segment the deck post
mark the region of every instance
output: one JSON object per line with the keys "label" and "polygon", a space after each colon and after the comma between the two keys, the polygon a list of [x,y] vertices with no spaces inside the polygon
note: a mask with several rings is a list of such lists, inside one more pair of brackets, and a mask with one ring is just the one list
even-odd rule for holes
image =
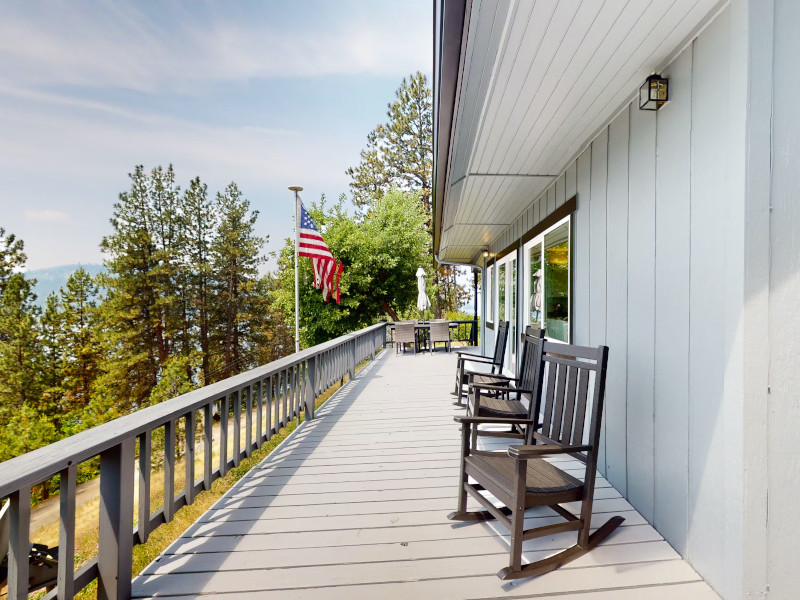
{"label": "deck post", "polygon": [[101,454],[98,569],[98,588],[97,595],[100,600],[125,600],[131,597],[131,591],[133,503],[134,453],[135,438],[129,438]]}
{"label": "deck post", "polygon": [[72,600],[75,592],[74,577],[76,490],[77,466],[74,462],[70,461],[67,467],[60,472],[60,494],[59,545],[57,573],[57,594],[58,600]]}
{"label": "deck post", "polygon": [[10,529],[8,553],[8,599],[23,600],[28,599],[29,557],[30,520],[31,510],[30,502],[31,487],[27,484],[9,496],[9,507]]}

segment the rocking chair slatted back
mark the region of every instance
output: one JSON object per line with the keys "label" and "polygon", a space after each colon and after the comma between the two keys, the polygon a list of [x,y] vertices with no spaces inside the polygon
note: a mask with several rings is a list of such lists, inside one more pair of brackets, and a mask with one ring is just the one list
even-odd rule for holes
{"label": "rocking chair slatted back", "polygon": [[536,384],[540,369],[539,368],[541,344],[544,340],[544,330],[539,330],[529,326],[525,330],[523,349],[520,358],[518,389],[530,391],[522,394],[534,404],[535,393],[538,388]]}
{"label": "rocking chair slatted back", "polygon": [[492,362],[492,372],[494,373],[496,367],[498,371],[502,370],[507,343],[509,325],[509,321],[501,321],[498,325],[496,342]]}
{"label": "rocking chair slatted back", "polygon": [[[571,445],[587,445],[596,448],[599,438],[599,423],[596,417],[602,413],[603,391],[605,379],[604,356],[608,348],[586,348],[547,341],[543,342],[541,376],[545,381],[545,388],[543,413],[539,431],[532,434],[537,441],[547,444]],[[591,406],[590,427],[587,443],[583,442],[587,410]],[[574,453],[575,458],[587,462],[593,451]],[[589,383],[594,372],[594,384],[590,393]],[[540,410],[534,410],[534,418]]]}

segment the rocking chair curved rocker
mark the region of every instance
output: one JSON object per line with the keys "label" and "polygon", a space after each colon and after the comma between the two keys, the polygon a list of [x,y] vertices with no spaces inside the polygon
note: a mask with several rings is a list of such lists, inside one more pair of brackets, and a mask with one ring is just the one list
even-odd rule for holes
{"label": "rocking chair curved rocker", "polygon": [[[534,386],[528,418],[456,416],[455,420],[462,424],[462,449],[457,512],[449,514],[448,519],[459,521],[484,521],[497,519],[507,527],[511,534],[509,566],[500,570],[497,575],[504,580],[537,576],[551,571],[587,553],[610,535],[625,520],[619,516],[612,517],[592,534],[590,529],[604,395],[608,347],[589,348],[545,341],[541,344],[540,365]],[[480,424],[510,424],[525,428],[525,445],[512,445],[504,452],[488,452],[477,449],[472,431]],[[546,558],[529,564],[522,565],[522,545],[525,540],[576,530],[577,544]],[[547,506],[566,521],[524,530],[525,508]],[[548,461],[544,457],[567,454],[586,464],[583,482]],[[467,494],[473,497],[486,510],[467,512]],[[581,501],[580,515],[575,515],[560,504]],[[483,493],[490,492],[503,504],[497,508]],[[593,373],[595,378],[590,393],[590,379]],[[588,435],[583,434],[588,423]],[[544,412],[540,422],[540,409]]]}

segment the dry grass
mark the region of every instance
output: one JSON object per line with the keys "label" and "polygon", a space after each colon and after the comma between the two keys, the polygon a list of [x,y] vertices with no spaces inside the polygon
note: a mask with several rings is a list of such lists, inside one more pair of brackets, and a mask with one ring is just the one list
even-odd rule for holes
{"label": "dry grass", "polygon": [[[157,557],[255,465],[265,459],[302,421],[305,414],[301,414],[299,420],[292,421],[258,449],[254,449],[250,458],[243,458],[239,466],[232,469],[223,477],[216,480],[209,490],[197,494],[193,503],[178,510],[171,522],[160,526],[151,532],[146,543],[133,548],[132,576],[138,575],[142,569]],[[92,498],[76,509],[75,566],[76,570],[94,558],[98,551],[99,497]],[[161,471],[153,470],[151,478],[151,510],[156,511],[163,503],[164,479]],[[42,528],[35,535],[35,541],[52,547],[58,544],[59,526],[57,521]],[[185,473],[184,462],[181,458],[176,463],[175,491],[183,489]],[[97,581],[94,581],[74,597],[83,600],[96,598]],[[202,473],[204,463],[203,446],[200,442],[195,457],[195,473]],[[316,400],[317,409],[340,388],[341,384],[337,383]],[[219,444],[214,444],[213,464],[219,464]],[[233,440],[229,432],[228,457],[232,456]],[[242,417],[242,444],[245,440],[245,419]],[[369,361],[363,361],[355,370],[360,371]],[[138,498],[138,476],[134,498]],[[214,439],[218,439],[218,427],[215,427]],[[255,436],[255,415],[252,429]],[[45,593],[41,592],[34,597],[40,597]]]}

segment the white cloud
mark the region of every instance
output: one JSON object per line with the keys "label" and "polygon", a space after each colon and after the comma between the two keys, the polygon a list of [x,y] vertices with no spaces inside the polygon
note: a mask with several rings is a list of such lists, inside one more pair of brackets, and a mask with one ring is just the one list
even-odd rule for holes
{"label": "white cloud", "polygon": [[42,210],[25,210],[24,213],[25,218],[32,221],[47,222],[68,222],[69,218],[67,214],[61,211],[48,209]]}
{"label": "white cloud", "polygon": [[6,8],[0,22],[0,61],[6,78],[24,87],[70,85],[94,87],[115,87],[150,93],[169,91],[199,94],[208,83],[278,77],[305,77],[359,74],[401,76],[415,70],[430,71],[432,51],[429,25],[420,26],[419,15],[411,10],[390,10],[380,3],[370,4],[370,11],[341,12],[339,18],[323,19],[312,27],[287,27],[242,15],[219,9],[201,16],[189,7],[168,18],[155,19],[139,10],[134,3],[106,3],[102,8],[80,11],[71,3],[49,3],[25,14]]}

